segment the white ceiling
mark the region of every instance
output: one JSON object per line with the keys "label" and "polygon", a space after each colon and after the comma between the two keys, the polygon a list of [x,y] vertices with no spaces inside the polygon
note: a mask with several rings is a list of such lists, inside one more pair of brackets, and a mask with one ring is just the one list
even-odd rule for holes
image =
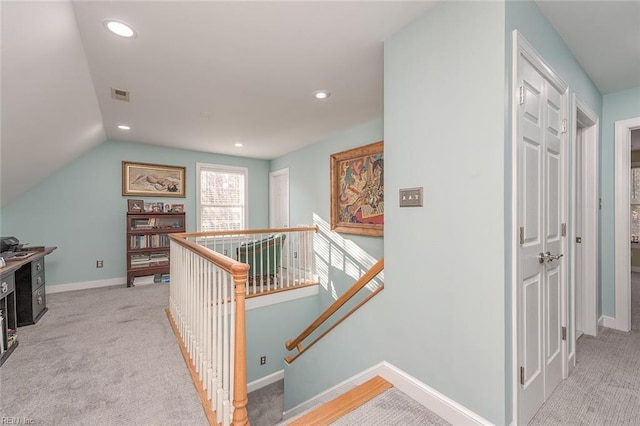
{"label": "white ceiling", "polygon": [[[434,1],[282,1],[202,1],[198,2],[158,1],[55,1],[35,2],[2,0],[0,4],[2,52],[1,202],[3,206],[106,139],[113,139],[257,158],[270,159],[315,142],[331,134],[382,116],[383,41],[433,5]],[[640,86],[640,2],[537,2],[603,93]],[[104,30],[103,19],[114,18],[131,24],[139,34],[133,39],[122,39]],[[111,87],[131,91],[130,103],[114,100],[109,96]],[[311,98],[312,91],[327,88],[332,96],[322,102]],[[133,129],[124,133],[115,126],[128,123]],[[233,145],[237,142],[245,144],[241,149]]]}

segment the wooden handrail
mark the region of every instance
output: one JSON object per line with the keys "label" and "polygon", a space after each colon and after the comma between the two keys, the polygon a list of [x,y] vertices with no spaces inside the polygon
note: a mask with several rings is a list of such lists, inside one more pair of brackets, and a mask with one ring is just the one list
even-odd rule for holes
{"label": "wooden handrail", "polygon": [[364,287],[384,269],[384,257],[375,264],[342,295],[328,308],[308,327],[297,337],[294,339],[286,342],[285,347],[290,351],[297,347],[306,338],[330,317]]}
{"label": "wooden handrail", "polygon": [[319,336],[305,347],[303,349],[300,343],[297,347],[299,353],[285,357],[285,361],[288,363],[291,363],[309,349],[331,331],[357,310],[363,305],[380,292],[385,286],[380,286],[366,297],[350,310],[335,323],[333,324]]}
{"label": "wooden handrail", "polygon": [[247,230],[221,231],[196,232],[175,234],[173,235],[178,235],[183,238],[205,237],[246,235],[263,234],[288,233],[303,231],[311,231],[318,232],[318,225],[299,227],[285,228],[278,228]]}

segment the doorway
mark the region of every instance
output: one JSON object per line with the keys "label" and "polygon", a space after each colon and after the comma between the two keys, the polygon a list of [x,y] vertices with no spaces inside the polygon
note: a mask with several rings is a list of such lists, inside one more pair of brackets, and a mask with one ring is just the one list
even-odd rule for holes
{"label": "doorway", "polygon": [[630,119],[615,121],[615,262],[615,329],[626,332],[631,330],[631,253],[630,238],[631,234],[630,223],[631,210],[630,205],[631,137],[632,131],[640,129],[640,117]]}
{"label": "doorway", "polygon": [[513,291],[514,345],[514,411],[518,424],[526,424],[567,374],[567,311],[568,303],[567,273],[569,253],[567,249],[568,199],[568,167],[567,136],[568,86],[518,32],[513,31],[513,102],[512,115],[514,146],[513,168],[514,228],[517,243],[514,250],[514,287]]}
{"label": "doorway", "polygon": [[289,227],[289,169],[287,168],[276,171],[270,172],[269,176],[270,212],[269,216],[270,228],[284,228]]}
{"label": "doorway", "polygon": [[598,183],[598,126],[599,120],[596,114],[574,94],[572,103],[574,136],[573,141],[573,207],[573,226],[570,240],[573,245],[572,268],[573,272],[570,285],[570,301],[573,308],[570,308],[569,317],[574,317],[576,321],[569,321],[571,325],[568,341],[569,369],[575,367],[575,341],[583,334],[597,336],[597,308],[598,302],[597,279],[599,274],[597,253],[598,249],[598,218],[599,206]]}

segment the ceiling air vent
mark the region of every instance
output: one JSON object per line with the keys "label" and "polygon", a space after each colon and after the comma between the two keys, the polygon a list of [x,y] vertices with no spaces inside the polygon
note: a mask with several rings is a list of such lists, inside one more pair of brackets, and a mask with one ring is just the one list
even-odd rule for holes
{"label": "ceiling air vent", "polygon": [[111,96],[113,99],[122,101],[129,102],[130,98],[130,92],[128,91],[123,90],[119,89],[111,88]]}

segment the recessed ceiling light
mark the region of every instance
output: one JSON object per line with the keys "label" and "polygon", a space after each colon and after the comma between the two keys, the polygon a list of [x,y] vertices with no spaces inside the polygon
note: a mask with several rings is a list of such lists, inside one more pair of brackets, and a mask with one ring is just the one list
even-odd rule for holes
{"label": "recessed ceiling light", "polygon": [[113,20],[104,20],[104,26],[113,33],[122,37],[129,38],[133,38],[136,36],[136,32],[129,25],[119,21]]}
{"label": "recessed ceiling light", "polygon": [[131,129],[130,126],[126,125],[117,125],[118,129],[123,130],[129,130]]}
{"label": "recessed ceiling light", "polygon": [[235,143],[234,146],[237,147],[243,147],[243,144],[241,143]]}
{"label": "recessed ceiling light", "polygon": [[330,95],[330,93],[328,91],[324,90],[320,90],[313,92],[313,96],[317,99],[325,99],[329,97]]}

